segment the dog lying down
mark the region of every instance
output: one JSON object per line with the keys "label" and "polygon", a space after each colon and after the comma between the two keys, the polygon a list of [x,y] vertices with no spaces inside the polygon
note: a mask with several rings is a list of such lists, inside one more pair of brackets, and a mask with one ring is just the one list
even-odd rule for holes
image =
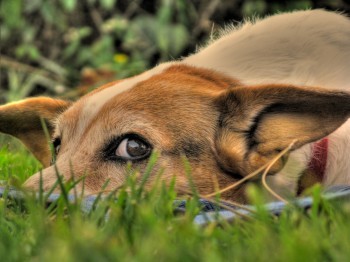
{"label": "dog lying down", "polygon": [[[45,97],[38,97],[0,106],[0,131],[19,138],[46,168],[42,171],[44,191],[50,189],[56,181],[56,167],[65,180],[69,180],[73,172],[76,180],[86,175],[84,182],[84,194],[97,193],[108,179],[107,189],[117,188],[126,180],[128,162],[142,174],[153,151],[160,152],[153,174],[164,169],[162,177],[167,182],[175,175],[178,190],[189,188],[183,161],[185,155],[190,164],[192,178],[199,192],[204,195],[214,193],[216,185],[221,189],[233,184],[269,163],[267,182],[277,192],[284,195],[295,194],[317,182],[322,183],[326,187],[338,184],[350,184],[350,22],[344,15],[320,10],[279,14],[254,22],[247,22],[238,27],[225,31],[222,36],[194,54],[179,60],[162,64],[139,75],[105,85],[84,96],[74,103]],[[240,202],[246,202],[246,190],[249,183],[245,182],[221,194],[223,198]],[[49,145],[42,129],[40,118],[45,120],[51,134],[56,157],[55,166],[52,162]],[[25,187],[38,190],[40,182],[40,172],[26,180]],[[289,146],[291,150],[278,157]],[[82,183],[76,186],[82,190]]]}

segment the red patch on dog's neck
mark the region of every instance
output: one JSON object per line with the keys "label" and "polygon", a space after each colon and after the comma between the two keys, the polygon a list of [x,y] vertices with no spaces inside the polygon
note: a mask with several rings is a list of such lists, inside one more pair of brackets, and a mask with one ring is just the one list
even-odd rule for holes
{"label": "red patch on dog's neck", "polygon": [[311,173],[317,176],[319,182],[322,182],[325,176],[326,166],[327,166],[328,152],[328,138],[324,138],[313,145],[312,153],[312,157],[308,165],[308,168]]}

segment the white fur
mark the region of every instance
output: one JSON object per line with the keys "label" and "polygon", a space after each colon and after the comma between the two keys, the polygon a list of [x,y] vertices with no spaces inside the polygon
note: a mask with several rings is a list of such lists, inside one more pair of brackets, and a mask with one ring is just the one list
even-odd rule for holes
{"label": "white fur", "polygon": [[349,19],[338,14],[319,10],[309,10],[275,15],[253,23],[249,22],[239,28],[228,33],[218,40],[199,52],[183,60],[184,62],[192,65],[211,68],[220,71],[240,80],[246,84],[277,83],[283,83],[299,85],[320,86],[337,89],[350,90],[350,23]]}

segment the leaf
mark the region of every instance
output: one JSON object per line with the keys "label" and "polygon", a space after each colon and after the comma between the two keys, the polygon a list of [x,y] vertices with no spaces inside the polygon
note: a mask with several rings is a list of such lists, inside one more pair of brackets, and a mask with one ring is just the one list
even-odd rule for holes
{"label": "leaf", "polygon": [[10,28],[4,25],[0,25],[0,38],[2,42],[6,42],[4,41],[6,40],[11,36],[11,32]]}
{"label": "leaf", "polygon": [[100,2],[103,8],[107,10],[112,9],[114,7],[116,0],[100,0]]}
{"label": "leaf", "polygon": [[77,2],[76,0],[62,0],[60,1],[62,5],[65,10],[70,12],[74,10],[76,6]]}
{"label": "leaf", "polygon": [[123,43],[123,48],[128,51],[133,53],[134,56],[137,51],[142,51],[142,55],[143,59],[149,59],[156,51],[157,41],[157,37],[160,33],[158,27],[157,22],[154,17],[149,16],[145,15],[146,16],[141,16],[137,18],[130,24],[130,28],[126,33]]}
{"label": "leaf", "polygon": [[79,41],[75,41],[71,43],[63,50],[63,58],[66,59],[71,57],[74,56],[74,55],[77,51],[79,49],[80,45]]}
{"label": "leaf", "polygon": [[[290,10],[291,11],[299,9],[302,10],[313,7],[311,1],[305,0],[300,0],[298,1],[288,2],[287,5],[286,11]],[[334,0],[333,2],[335,2]]]}
{"label": "leaf", "polygon": [[41,14],[45,21],[46,22],[51,23],[49,24],[54,24],[54,22],[56,18],[55,14],[55,10],[51,4],[47,2],[44,2],[40,10]]}
{"label": "leaf", "polygon": [[26,13],[32,13],[40,9],[41,7],[42,1],[40,0],[29,0],[31,1],[26,1],[26,3],[24,7]]}
{"label": "leaf", "polygon": [[157,18],[158,22],[163,24],[167,24],[171,21],[172,17],[173,10],[172,9],[172,5],[168,2],[170,1],[163,1],[163,3],[161,7],[158,11],[157,14]]}
{"label": "leaf", "polygon": [[77,44],[69,50],[69,55],[73,55],[76,57],[75,62],[76,64],[85,66],[87,65],[95,67],[99,67],[106,64],[113,62],[114,49],[113,38],[108,35],[106,35],[96,41],[90,46],[86,47],[77,42]]}
{"label": "leaf", "polygon": [[3,18],[8,27],[13,28],[17,28],[21,26],[22,24],[23,19],[22,12],[22,1],[20,0],[8,0],[6,1],[2,1],[0,10],[0,14]]}
{"label": "leaf", "polygon": [[180,25],[160,25],[159,30],[157,36],[157,44],[162,54],[162,59],[165,60],[172,56],[178,56],[185,47],[189,40],[189,34],[187,30],[184,26],[179,24]]}
{"label": "leaf", "polygon": [[169,49],[172,56],[178,56],[184,49],[188,43],[189,41],[189,33],[186,28],[186,27],[180,24],[173,26],[171,30],[172,30],[172,35],[171,44]]}
{"label": "leaf", "polygon": [[38,49],[34,45],[28,44],[24,44],[20,45],[16,48],[15,53],[18,58],[21,58],[28,57],[33,61],[37,60],[40,57],[40,53]]}
{"label": "leaf", "polygon": [[28,47],[28,54],[31,60],[35,61],[36,60],[40,57],[40,53],[38,49],[38,48],[33,45],[32,45]]}
{"label": "leaf", "polygon": [[244,16],[250,16],[264,13],[266,9],[266,5],[265,1],[261,0],[248,0],[250,1],[245,1],[242,8],[242,12]]}

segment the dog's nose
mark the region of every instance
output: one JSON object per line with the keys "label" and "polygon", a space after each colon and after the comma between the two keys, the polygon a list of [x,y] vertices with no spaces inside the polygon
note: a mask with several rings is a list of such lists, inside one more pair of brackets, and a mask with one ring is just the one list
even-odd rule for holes
{"label": "dog's nose", "polygon": [[51,166],[47,168],[36,173],[27,179],[23,185],[25,189],[29,189],[31,191],[39,191],[42,186],[41,190],[48,191],[54,184],[57,179],[53,179],[52,175],[51,175],[53,167]]}
{"label": "dog's nose", "polygon": [[[61,179],[61,180],[63,184],[67,182],[67,180],[71,178],[71,175],[69,175],[69,172],[67,173],[64,168],[60,168],[60,166],[56,166],[52,165],[36,173],[27,179],[23,185],[24,188],[35,192],[43,191],[47,192],[49,191],[58,192],[60,191],[60,187],[57,179]],[[75,187],[79,192],[82,188],[82,185],[77,184]]]}
{"label": "dog's nose", "polygon": [[[51,190],[55,186],[56,182],[59,177],[63,180],[61,181],[64,182],[64,177],[60,172],[57,172],[57,168],[54,167],[56,166],[49,166],[49,167],[42,170],[36,173],[30,177],[26,180],[23,186],[27,189],[31,191],[41,191],[39,190],[47,191]],[[56,191],[60,188],[56,186]]]}
{"label": "dog's nose", "polygon": [[[59,178],[64,186],[68,181],[70,186],[74,184],[74,191],[80,194],[88,195],[100,188],[96,183],[96,179],[91,171],[86,168],[85,166],[82,168],[79,166],[68,165],[65,163],[70,162],[65,159],[61,159],[55,163],[55,165],[50,166],[36,173],[27,179],[23,185],[24,188],[30,191],[38,192],[41,191],[47,192],[51,191],[56,193],[60,193],[61,189],[60,183],[58,180]],[[91,174],[86,176],[83,174]],[[85,179],[81,179],[83,175]]]}

